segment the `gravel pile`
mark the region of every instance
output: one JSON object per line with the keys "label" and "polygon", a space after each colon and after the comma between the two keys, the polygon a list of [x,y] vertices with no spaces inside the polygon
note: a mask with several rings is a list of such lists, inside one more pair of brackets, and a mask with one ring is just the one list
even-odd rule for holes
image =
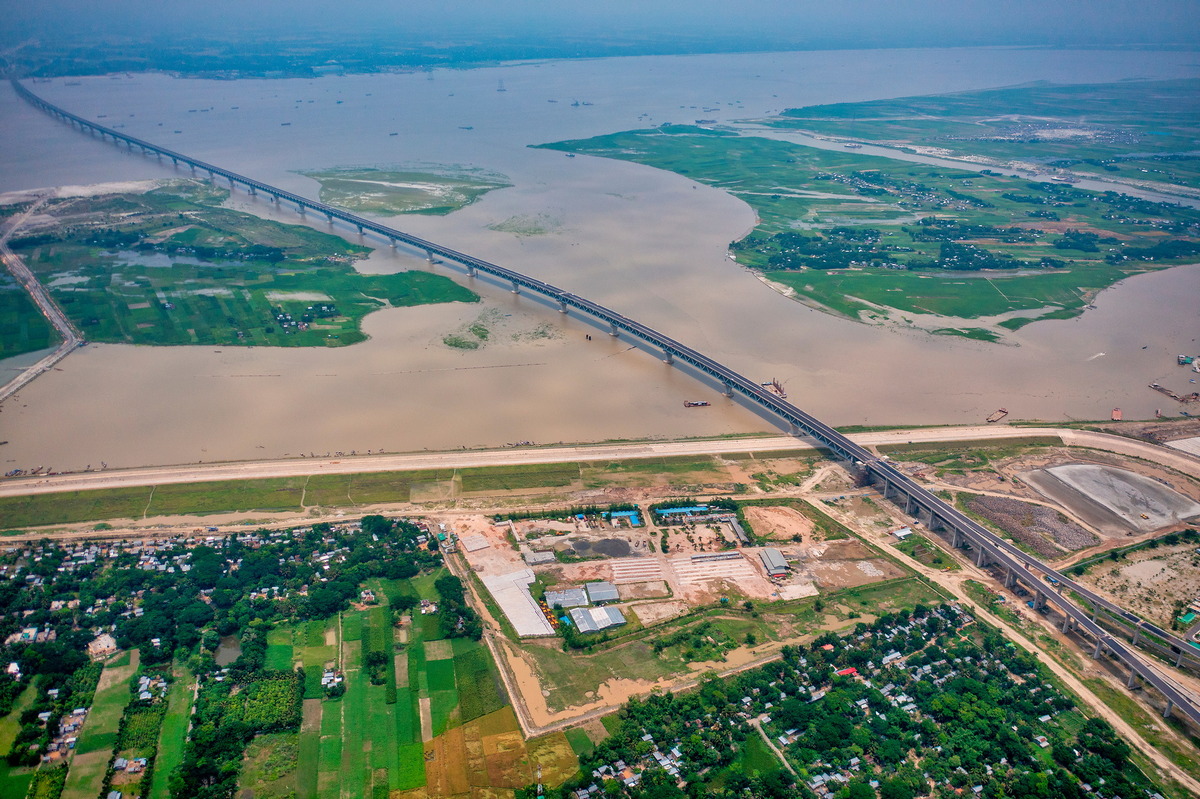
{"label": "gravel pile", "polygon": [[1062,553],[1046,539],[1047,535],[1067,550],[1076,550],[1095,545],[1100,542],[1093,534],[1053,509],[1014,499],[989,496],[976,496],[969,500],[967,507],[995,524],[1015,539],[1028,546],[1040,555],[1054,556]]}

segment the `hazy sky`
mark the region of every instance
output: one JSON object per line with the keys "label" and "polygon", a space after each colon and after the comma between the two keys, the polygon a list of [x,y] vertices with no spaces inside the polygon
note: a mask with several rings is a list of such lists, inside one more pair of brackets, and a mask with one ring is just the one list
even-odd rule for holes
{"label": "hazy sky", "polygon": [[772,41],[789,40],[797,47],[972,45],[979,44],[1200,44],[1200,2],[1194,0],[555,0],[205,0],[0,0],[4,23],[0,36],[9,44],[35,37],[47,43],[67,36],[74,39],[115,34],[157,36],[164,33],[237,34],[261,36],[265,29],[287,34],[323,32],[358,39],[392,35],[406,39],[458,40],[491,35],[533,38],[556,35],[643,38],[761,36]]}

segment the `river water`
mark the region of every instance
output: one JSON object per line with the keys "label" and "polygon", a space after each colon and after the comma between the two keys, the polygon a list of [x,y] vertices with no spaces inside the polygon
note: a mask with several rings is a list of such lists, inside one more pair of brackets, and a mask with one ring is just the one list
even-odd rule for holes
{"label": "river water", "polygon": [[[318,185],[296,172],[342,166],[457,164],[503,173],[515,184],[447,217],[405,217],[391,222],[402,229],[550,281],[649,324],[756,379],[784,381],[791,400],[833,424],[916,424],[977,422],[1000,405],[1024,419],[1107,418],[1113,406],[1135,419],[1175,405],[1145,386],[1156,379],[1182,392],[1189,383],[1174,354],[1196,350],[1200,266],[1132,277],[1100,295],[1083,318],[1030,324],[1001,345],[853,323],[791,301],[725,258],[727,245],[755,224],[750,207],[723,192],[638,165],[529,149],[534,144],[670,122],[756,118],[792,106],[1020,84],[1037,80],[1083,82],[1198,75],[1200,67],[1189,53],[970,49],[660,57],[520,64],[478,70],[281,80],[205,81],[146,75],[57,80],[32,87],[52,102],[130,133],[312,197]],[[364,270],[441,269],[478,290],[485,302],[378,311],[366,319],[367,343],[331,350],[88,345],[0,407],[0,463],[7,468],[125,466],[386,450],[393,451],[636,438],[722,435],[773,429],[769,422],[658,360],[531,299],[384,248],[361,265]],[[34,110],[0,88],[0,191],[170,176],[170,168],[79,134]],[[441,340],[483,315],[494,333],[485,347],[469,353],[446,347]],[[538,217],[550,233],[522,238],[488,228],[513,217]],[[238,193],[231,202],[293,223],[300,218]],[[709,399],[711,407],[684,410],[684,399]]]}

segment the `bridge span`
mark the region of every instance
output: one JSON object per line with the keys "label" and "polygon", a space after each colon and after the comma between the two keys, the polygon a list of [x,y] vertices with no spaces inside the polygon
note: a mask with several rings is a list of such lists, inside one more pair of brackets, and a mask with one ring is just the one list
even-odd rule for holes
{"label": "bridge span", "polygon": [[[1164,717],[1175,711],[1200,727],[1200,706],[1132,648],[1157,641],[1175,656],[1175,664],[1200,670],[1200,649],[1118,607],[994,534],[929,491],[891,464],[749,378],[660,332],[604,306],[537,279],[320,202],[287,191],[98,124],[52,105],[13,79],[14,90],[27,101],[47,113],[82,130],[155,157],[228,182],[231,188],[240,185],[253,195],[267,195],[274,203],[293,205],[300,214],[311,211],[350,226],[362,234],[369,232],[396,246],[402,244],[423,251],[431,262],[438,258],[461,265],[469,276],[489,275],[519,294],[523,289],[552,301],[563,314],[575,309],[606,327],[612,336],[626,335],[660,353],[667,364],[682,363],[721,386],[726,396],[739,395],[780,422],[793,434],[809,436],[881,489],[883,495],[933,531],[942,531],[956,547],[971,547],[978,566],[995,565],[1004,570],[1006,586],[1024,585],[1033,596],[1035,609],[1054,609],[1062,618],[1063,632],[1086,636],[1093,645],[1093,657],[1110,656],[1128,668],[1130,688],[1139,679],[1157,689],[1165,699]],[[1133,646],[1113,636],[1100,621],[1132,634]],[[1072,593],[1092,606],[1090,613],[1079,607],[1067,593]]]}

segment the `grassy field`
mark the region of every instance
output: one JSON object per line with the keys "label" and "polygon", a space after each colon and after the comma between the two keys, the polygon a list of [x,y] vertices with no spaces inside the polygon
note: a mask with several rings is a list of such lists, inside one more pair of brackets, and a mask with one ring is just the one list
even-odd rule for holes
{"label": "grassy field", "polygon": [[991,469],[993,462],[1014,456],[1035,448],[1063,446],[1062,438],[1055,436],[1030,436],[1016,439],[918,443],[880,446],[879,451],[901,461],[927,463],[941,473]]}
{"label": "grassy field", "polygon": [[147,799],[169,799],[169,782],[172,775],[182,762],[183,754],[191,712],[195,683],[195,679],[189,669],[177,663],[173,669],[173,676],[168,695],[168,706],[161,726],[154,774]]}
{"label": "grassy field", "polygon": [[284,732],[256,736],[247,748],[243,759],[239,787],[242,795],[252,796],[256,799],[294,799],[297,794],[297,769],[299,750],[298,733]]}
{"label": "grassy field", "polygon": [[[0,719],[0,753],[8,753],[20,729],[20,714],[32,705],[37,693],[35,686],[31,685],[24,690],[14,704],[11,712]],[[0,759],[0,796],[24,797],[33,777],[33,769],[12,769],[5,760]]]}
{"label": "grassy field", "polygon": [[301,173],[320,182],[320,201],[359,213],[394,215],[406,213],[445,215],[471,204],[490,191],[512,185],[502,176],[477,169],[449,168],[435,172],[372,169],[339,169]]}
{"label": "grassy field", "polygon": [[[1131,274],[1163,265],[1137,256],[1116,264],[1104,258],[1162,241],[1163,227],[1191,242],[1200,211],[1085,192],[1074,188],[839,151],[822,150],[766,138],[732,135],[727,131],[675,125],[542,145],[549,148],[637,162],[678,173],[727,191],[753,206],[760,223],[746,239],[731,244],[739,263],[761,270],[770,280],[807,299],[854,318],[913,322],[903,315],[927,314],[982,321],[938,328],[937,333],[992,340],[1037,318],[1067,318],[1081,313],[1096,292]],[[1062,236],[1069,229],[1095,236],[1088,244]],[[943,222],[932,226],[921,221],[934,216]],[[779,124],[801,124],[791,118]]]}
{"label": "grassy field", "polygon": [[722,485],[730,481],[726,470],[711,456],[699,458],[659,458],[608,462],[486,467],[460,470],[448,469],[221,481],[66,492],[0,498],[0,514],[5,530],[60,524],[186,514],[199,515],[240,511],[299,511],[306,507],[343,507],[390,502],[422,501],[421,492],[431,485],[452,485],[445,497],[450,498],[461,492],[500,492],[512,489],[577,487],[640,486],[671,482],[687,486]]}
{"label": "grassy field", "polygon": [[0,359],[55,346],[61,341],[54,330],[41,314],[25,290],[9,280],[6,273],[4,279],[0,279]]}
{"label": "grassy field", "polygon": [[[1194,154],[1200,133],[1199,81],[1189,79],[1092,85],[1036,86],[790,109],[775,124],[863,140],[899,144],[935,146],[959,154],[975,154],[1064,166],[1108,177],[1132,177],[1200,187],[1200,160]],[[1077,130],[1075,136],[1039,135],[1039,129]]]}
{"label": "grassy field", "polygon": [[922,536],[914,533],[903,541],[897,543],[895,547],[924,565],[954,571],[961,569],[958,563],[938,546]]}
{"label": "grassy field", "polygon": [[[345,346],[366,339],[359,326],[364,315],[380,308],[456,301],[477,302],[477,295],[446,277],[420,271],[368,276],[355,271],[351,264],[370,249],[302,225],[287,225],[218,206],[226,195],[196,183],[182,182],[141,194],[112,195],[50,203],[46,213],[59,216],[63,224],[54,235],[13,239],[13,246],[87,338],[92,341],[161,345]],[[0,350],[30,345],[39,338],[29,312],[10,319],[0,313]]]}
{"label": "grassy field", "polygon": [[131,699],[129,680],[138,671],[138,658],[119,658],[107,664],[102,674],[89,714],[80,734],[62,795],[63,799],[94,799],[108,766],[118,734],[118,726],[126,706]]}
{"label": "grassy field", "polygon": [[[520,648],[534,662],[535,669],[549,695],[546,700],[551,710],[558,711],[593,701],[597,688],[607,681],[624,679],[653,681],[693,673],[692,663],[714,659],[718,664],[724,660],[723,653],[743,644],[749,633],[760,643],[801,640],[829,629],[847,629],[865,617],[941,601],[942,597],[917,578],[906,577],[821,595],[825,607],[817,612],[815,597],[785,602],[756,604],[753,613],[731,605],[710,608],[614,639],[588,653],[565,653],[552,642],[526,642]],[[656,647],[656,642],[667,643],[675,633],[707,624],[700,638],[716,640],[717,644],[688,646],[683,642]]]}

